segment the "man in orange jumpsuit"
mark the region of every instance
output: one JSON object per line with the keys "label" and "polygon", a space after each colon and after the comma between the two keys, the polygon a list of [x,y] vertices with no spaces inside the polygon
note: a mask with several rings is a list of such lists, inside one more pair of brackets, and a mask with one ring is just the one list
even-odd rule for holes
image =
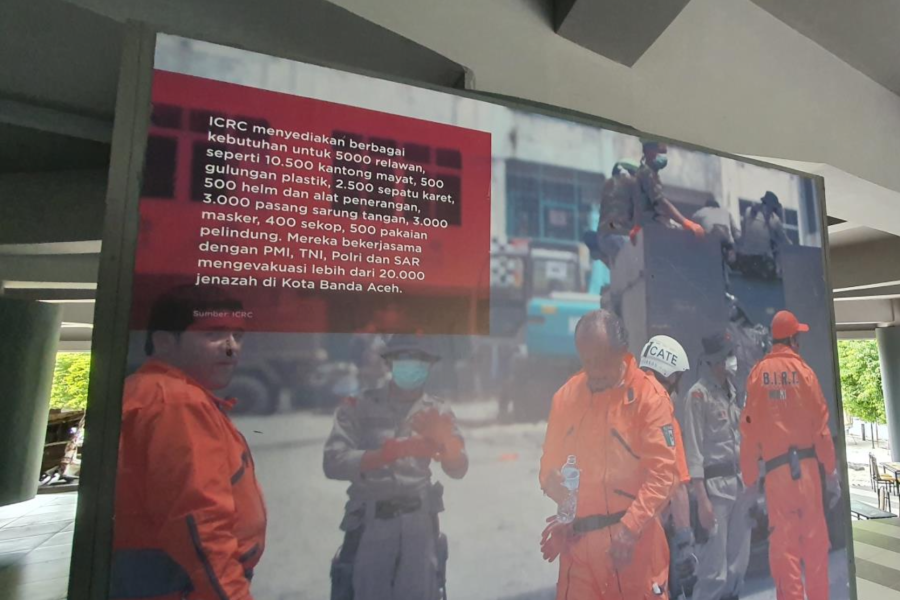
{"label": "man in orange jumpsuit", "polygon": [[110,598],[217,600],[252,600],[249,581],[265,547],[266,513],[249,447],[226,413],[235,402],[216,397],[212,391],[224,388],[230,381],[239,356],[244,325],[242,306],[215,287],[182,286],[163,295],[152,307],[145,347],[149,359],[125,382],[117,479],[114,547]]}
{"label": "man in orange jumpsuit", "polygon": [[837,488],[835,452],[829,427],[828,408],[815,373],[798,354],[798,334],[809,330],[808,326],[800,323],[792,313],[781,310],[772,320],[773,349],[751,372],[747,385],[747,404],[741,417],[740,427],[742,438],[740,461],[744,482],[748,487],[756,484],[759,476],[759,461],[765,461],[765,487],[771,532],[769,542],[770,565],[778,600],[804,600],[804,570],[806,595],[809,600],[826,600],[829,596],[828,560],[829,544],[828,530],[824,514],[819,465],[824,467],[830,492]]}
{"label": "man in orange jumpsuit", "polygon": [[540,481],[543,491],[559,504],[567,497],[560,471],[568,456],[574,454],[581,471],[575,522],[549,533],[551,543],[561,534],[566,541],[553,544],[557,550],[543,553],[550,560],[561,554],[557,600],[636,600],[666,595],[669,555],[666,538],[658,516],[678,481],[673,409],[667,394],[653,377],[642,371],[627,350],[627,335],[619,319],[611,312],[600,310],[586,314],[575,328],[576,347],[584,369],[569,380],[554,396],[541,459]]}

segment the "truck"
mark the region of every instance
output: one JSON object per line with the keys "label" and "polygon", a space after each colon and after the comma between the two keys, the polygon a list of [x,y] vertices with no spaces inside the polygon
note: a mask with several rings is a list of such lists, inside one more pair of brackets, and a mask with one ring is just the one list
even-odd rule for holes
{"label": "truck", "polygon": [[585,314],[600,307],[600,296],[586,291],[592,288],[591,278],[600,277],[600,270],[588,261],[585,248],[579,244],[566,242],[543,242],[522,239],[495,248],[492,254],[491,335],[503,376],[498,392],[501,419],[520,421],[538,421],[547,417],[553,394],[570,377],[580,369],[573,336],[576,323]]}

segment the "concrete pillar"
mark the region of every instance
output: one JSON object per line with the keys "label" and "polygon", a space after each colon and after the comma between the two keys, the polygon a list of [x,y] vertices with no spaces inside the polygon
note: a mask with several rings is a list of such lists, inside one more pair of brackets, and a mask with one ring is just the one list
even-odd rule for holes
{"label": "concrete pillar", "polygon": [[0,506],[32,499],[36,493],[46,434],[50,396],[61,317],[61,307],[56,304],[0,297],[0,373],[3,389],[0,403]]}
{"label": "concrete pillar", "polygon": [[900,325],[876,329],[876,337],[879,353],[882,378],[882,382],[890,441],[892,461],[900,462]]}

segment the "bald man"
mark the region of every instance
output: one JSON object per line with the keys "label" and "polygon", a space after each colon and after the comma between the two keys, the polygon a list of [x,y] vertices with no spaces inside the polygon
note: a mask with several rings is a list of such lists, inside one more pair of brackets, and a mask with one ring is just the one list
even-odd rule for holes
{"label": "bald man", "polygon": [[640,369],[627,349],[627,335],[620,320],[611,311],[599,310],[586,314],[575,328],[576,347],[583,366],[554,396],[541,460],[540,483],[544,493],[560,504],[567,496],[559,470],[570,455],[574,455],[581,474],[575,521],[571,524],[551,523],[543,541],[544,557],[549,560],[561,557],[556,599],[580,600],[652,598],[666,593],[669,562],[668,544],[658,516],[678,483],[673,408],[666,393],[657,380]]}

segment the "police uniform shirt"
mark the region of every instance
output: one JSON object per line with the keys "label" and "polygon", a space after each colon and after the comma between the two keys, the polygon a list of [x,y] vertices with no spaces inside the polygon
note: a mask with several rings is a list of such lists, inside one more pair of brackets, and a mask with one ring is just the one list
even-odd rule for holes
{"label": "police uniform shirt", "polygon": [[677,224],[660,212],[660,204],[665,198],[663,187],[658,171],[654,170],[642,160],[641,164],[636,174],[638,201],[635,210],[639,212],[640,224],[644,226],[652,222],[656,222],[670,228],[678,228]]}
{"label": "police uniform shirt", "polygon": [[773,256],[773,245],[787,245],[791,243],[784,230],[782,222],[778,215],[773,213],[767,221],[762,209],[754,211],[752,207],[747,209],[742,221],[742,231],[740,243],[740,252],[745,255],[752,256]]}
{"label": "police uniform shirt", "polygon": [[[739,460],[740,438],[739,427],[741,411],[736,400],[736,389],[730,381],[725,388],[704,375],[692,388],[687,395],[685,407],[684,440],[689,472],[692,479],[704,479],[704,467],[723,464],[733,465],[735,472],[739,471]],[[731,499],[735,499],[742,486],[738,477],[717,477],[707,480],[708,494]]]}
{"label": "police uniform shirt", "polygon": [[692,219],[702,227],[706,233],[714,236],[724,242],[730,245],[734,244],[736,238],[740,238],[740,233],[734,220],[730,212],[720,207],[703,207],[695,212]]}
{"label": "police uniform shirt", "polygon": [[[329,478],[350,481],[348,511],[358,508],[367,502],[419,496],[428,492],[431,482],[430,458],[403,457],[382,468],[362,473],[359,468],[365,451],[379,450],[386,439],[393,438],[404,438],[415,435],[410,422],[415,414],[434,408],[441,414],[450,416],[454,423],[454,435],[463,439],[451,409],[442,401],[426,394],[412,403],[388,398],[389,386],[380,389],[364,391],[358,398],[350,398],[342,402],[335,415],[332,432],[326,442],[324,454],[324,471]],[[463,473],[447,472],[452,477],[462,477],[466,466],[462,466]]]}

